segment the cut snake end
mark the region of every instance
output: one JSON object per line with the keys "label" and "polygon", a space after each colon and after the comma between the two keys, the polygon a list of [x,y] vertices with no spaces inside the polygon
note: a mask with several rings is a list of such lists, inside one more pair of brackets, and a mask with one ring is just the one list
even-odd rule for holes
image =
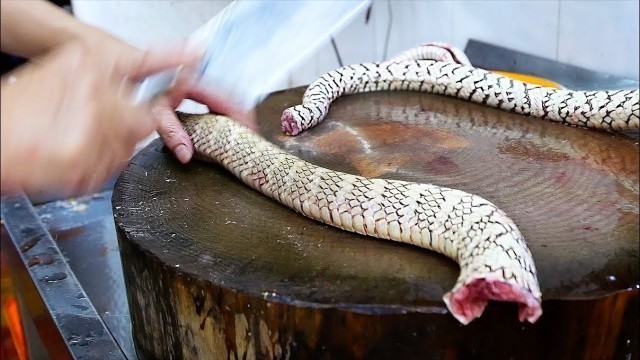
{"label": "cut snake end", "polygon": [[488,280],[483,278],[473,280],[454,292],[445,294],[443,299],[453,316],[460,322],[465,325],[481,315],[489,300],[516,302],[519,306],[519,320],[522,322],[527,321],[533,324],[542,314],[541,303],[533,294],[524,288],[518,285],[499,280]]}
{"label": "cut snake end", "polygon": [[287,135],[293,136],[297,135],[302,131],[294,115],[291,111],[287,109],[283,113],[281,119],[281,128],[283,132]]}

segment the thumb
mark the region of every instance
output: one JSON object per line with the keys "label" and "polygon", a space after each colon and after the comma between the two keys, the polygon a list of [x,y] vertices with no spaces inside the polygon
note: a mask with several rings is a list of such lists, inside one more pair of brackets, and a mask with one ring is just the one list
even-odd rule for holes
{"label": "thumb", "polygon": [[187,163],[193,155],[193,144],[189,136],[184,129],[182,124],[178,119],[172,105],[166,97],[162,97],[156,100],[153,109],[155,115],[158,121],[158,126],[157,130],[164,144],[173,152],[180,162]]}

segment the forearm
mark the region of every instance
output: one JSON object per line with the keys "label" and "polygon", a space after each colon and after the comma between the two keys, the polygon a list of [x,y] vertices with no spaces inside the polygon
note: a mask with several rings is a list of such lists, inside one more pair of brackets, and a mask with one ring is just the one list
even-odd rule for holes
{"label": "forearm", "polygon": [[[21,163],[24,157],[18,156],[21,148],[19,142],[25,139],[25,133],[21,131],[16,126],[23,122],[24,118],[21,116],[19,108],[13,105],[21,102],[20,94],[16,91],[17,77],[29,83],[33,82],[28,75],[33,65],[27,64],[9,73],[5,73],[0,79],[1,88],[0,95],[2,99],[0,103],[0,133],[1,137],[0,144],[1,186],[2,190],[14,190],[20,186],[20,182],[24,178],[23,173],[30,167],[25,163]],[[22,75],[26,73],[26,78]]]}
{"label": "forearm", "polygon": [[28,58],[34,57],[44,53],[58,45],[73,39],[78,39],[103,33],[101,31],[79,21],[63,10],[52,4],[42,0],[33,1],[11,0],[1,0],[1,19],[0,23],[1,35],[1,48],[4,52]]}

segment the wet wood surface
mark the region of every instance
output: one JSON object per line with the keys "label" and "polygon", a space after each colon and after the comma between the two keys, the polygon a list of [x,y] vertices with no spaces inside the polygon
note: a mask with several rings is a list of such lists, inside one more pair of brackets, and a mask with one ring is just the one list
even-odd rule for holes
{"label": "wet wood surface", "polygon": [[445,257],[416,247],[360,236],[314,222],[250,189],[219,166],[198,161],[182,166],[156,141],[140,152],[118,180],[112,197],[138,351],[147,358],[330,358],[334,359],[415,358],[577,358],[586,359],[638,357],[639,229],[639,153],[637,139],[550,123],[439,96],[407,92],[354,95],[336,100],[325,123],[295,138],[280,134],[280,112],[300,101],[304,89],[292,89],[271,95],[256,111],[261,134],[289,152],[318,165],[359,175],[433,183],[477,194],[495,203],[516,222],[529,244],[536,263],[543,296],[543,317],[534,325],[518,323],[515,304],[491,303],[481,318],[463,327],[450,315],[440,297],[452,287],[458,274],[457,264]]}

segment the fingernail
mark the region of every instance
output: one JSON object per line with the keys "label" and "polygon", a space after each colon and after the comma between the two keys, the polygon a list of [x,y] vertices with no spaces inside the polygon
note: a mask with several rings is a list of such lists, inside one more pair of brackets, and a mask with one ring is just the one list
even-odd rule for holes
{"label": "fingernail", "polygon": [[180,144],[174,151],[175,155],[177,158],[181,163],[186,164],[191,158],[191,153],[188,149],[186,145],[182,144]]}

